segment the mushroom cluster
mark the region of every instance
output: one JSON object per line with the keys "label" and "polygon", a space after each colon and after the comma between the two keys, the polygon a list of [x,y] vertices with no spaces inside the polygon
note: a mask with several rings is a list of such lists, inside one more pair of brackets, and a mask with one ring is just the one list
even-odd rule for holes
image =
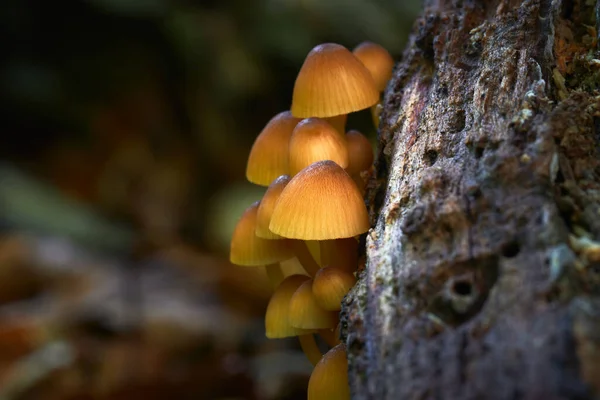
{"label": "mushroom cluster", "polygon": [[[246,266],[264,266],[275,289],[267,308],[265,320],[267,338],[298,337],[303,351],[315,367],[309,382],[308,399],[349,399],[345,346],[339,342],[339,312],[343,298],[356,282],[358,236],[369,230],[369,220],[363,197],[365,179],[373,164],[373,150],[367,138],[356,130],[346,131],[346,120],[349,113],[377,107],[381,93],[390,77],[393,63],[391,56],[380,46],[365,41],[352,52],[337,43],[321,44],[310,51],[296,79],[290,111],[281,112],[270,120],[256,139],[249,155],[246,174],[249,182],[268,187],[262,199],[252,205],[244,212],[233,233],[230,256],[231,263]],[[284,276],[279,263],[295,257],[307,273]],[[332,349],[323,355],[315,339],[318,334]]]}

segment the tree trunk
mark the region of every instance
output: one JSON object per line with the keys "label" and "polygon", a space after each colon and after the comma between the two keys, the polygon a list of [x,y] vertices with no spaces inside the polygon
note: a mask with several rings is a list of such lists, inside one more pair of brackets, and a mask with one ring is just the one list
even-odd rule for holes
{"label": "tree trunk", "polygon": [[597,91],[600,75],[600,60],[596,60],[596,5],[594,1],[544,0],[426,0],[423,15],[416,23],[409,44],[387,90],[381,119],[378,156],[366,196],[374,227],[366,237],[366,266],[356,287],[344,301],[343,332],[348,346],[350,379],[353,399],[595,399],[600,395],[600,241],[600,98]]}

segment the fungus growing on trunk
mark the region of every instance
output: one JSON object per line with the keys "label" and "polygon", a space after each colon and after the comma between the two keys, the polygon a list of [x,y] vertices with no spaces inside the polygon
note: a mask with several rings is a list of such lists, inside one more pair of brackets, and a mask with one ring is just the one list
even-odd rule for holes
{"label": "fungus growing on trunk", "polygon": [[316,46],[309,52],[297,77],[294,88],[291,110],[293,116],[302,118],[315,117],[332,117],[357,111],[368,108],[377,103],[379,99],[379,92],[369,71],[349,50],[339,44],[327,43]]}

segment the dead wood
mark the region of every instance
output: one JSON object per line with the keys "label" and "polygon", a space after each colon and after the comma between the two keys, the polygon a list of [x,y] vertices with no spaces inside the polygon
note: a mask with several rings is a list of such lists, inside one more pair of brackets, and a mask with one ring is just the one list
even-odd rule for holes
{"label": "dead wood", "polygon": [[354,399],[595,399],[600,394],[600,104],[595,2],[558,0],[492,1],[458,0],[428,0],[386,92],[380,128],[378,157],[367,195],[373,226],[366,239],[366,267],[357,286],[344,302],[343,333],[348,346],[350,380]]}

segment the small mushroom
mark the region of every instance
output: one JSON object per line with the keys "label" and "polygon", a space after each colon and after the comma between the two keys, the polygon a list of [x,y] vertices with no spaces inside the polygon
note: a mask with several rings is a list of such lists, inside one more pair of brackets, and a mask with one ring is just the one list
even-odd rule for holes
{"label": "small mushroom", "polygon": [[297,174],[288,184],[282,192],[274,210],[269,228],[272,232],[287,238],[306,240],[320,240],[321,265],[338,266],[339,260],[347,260],[347,254],[344,250],[356,236],[366,232],[369,228],[369,221],[365,203],[359,190],[349,175],[338,165],[334,161],[327,160],[314,163]]}
{"label": "small mushroom", "polygon": [[265,319],[266,337],[271,339],[276,338],[282,338],[311,333],[312,331],[295,327],[291,323],[289,310],[292,297],[296,291],[302,284],[311,278],[303,275],[291,275],[283,280],[273,293],[267,307]]}
{"label": "small mushroom", "polygon": [[290,175],[293,176],[316,161],[331,160],[335,162],[343,168],[348,167],[348,151],[345,137],[339,134],[334,127],[322,119],[316,118],[307,118],[298,123],[291,136],[289,146],[289,161]]}
{"label": "small mushroom", "polygon": [[329,160],[314,163],[294,176],[282,192],[273,212],[269,228],[272,232],[284,237],[306,240],[326,240],[340,238],[347,238],[362,234],[369,229],[369,219],[364,201],[356,186],[346,171],[334,162]]}
{"label": "small mushroom", "polygon": [[247,179],[252,183],[263,186],[267,186],[275,179],[281,175],[289,174],[289,142],[292,132],[300,119],[293,117],[289,111],[284,111],[273,117],[267,124],[255,140],[248,159],[246,174]]}
{"label": "small mushroom", "polygon": [[346,133],[346,139],[349,159],[349,163],[346,169],[351,176],[358,174],[363,171],[370,169],[374,160],[374,153],[373,148],[369,140],[363,134],[356,130],[351,130]]}
{"label": "small mushroom", "polygon": [[374,157],[374,153],[373,148],[369,140],[360,131],[352,130],[346,133],[347,144],[349,159],[349,164],[346,169],[354,181],[361,192],[364,192],[366,182],[361,173],[370,169],[373,163]]}
{"label": "small mushroom", "polygon": [[345,345],[339,344],[327,352],[321,359],[315,367],[311,375],[308,386],[308,400],[350,400],[350,391],[347,372],[348,368],[348,364]]}
{"label": "small mushroom", "polygon": [[[272,182],[262,199],[258,208],[256,228],[256,236],[264,238],[268,238],[272,240],[281,239],[285,239],[269,230],[269,225],[273,211],[281,193],[291,179],[288,175],[282,175]],[[293,249],[294,254],[304,269],[309,275],[314,276],[320,267],[316,260],[311,254],[306,243],[300,240],[288,240]]]}
{"label": "small mushroom", "polygon": [[291,179],[289,175],[282,175],[272,181],[260,202],[257,213],[256,234],[258,237],[266,239],[279,239],[282,237],[273,233],[269,229],[269,225],[275,205],[281,193],[290,180]]}
{"label": "small mushroom", "polygon": [[269,240],[258,237],[255,233],[257,220],[257,213],[260,202],[255,202],[245,211],[235,227],[231,242],[230,251],[230,262],[237,265],[244,266],[266,266],[267,274],[275,287],[283,277],[280,267],[278,263],[294,257],[292,242],[288,240]]}
{"label": "small mushroom", "polygon": [[375,82],[377,89],[381,92],[385,90],[387,83],[391,77],[394,64],[394,60],[388,51],[383,47],[373,42],[365,41],[360,44],[353,50],[353,54],[360,60],[369,71]]}
{"label": "small mushroom", "polygon": [[302,118],[315,117],[332,117],[357,111],[368,108],[377,103],[379,99],[379,92],[369,71],[349,50],[339,44],[327,43],[315,47],[308,53],[295,82],[291,110],[293,116]]}
{"label": "small mushroom", "polygon": [[[384,91],[388,82],[391,78],[394,64],[394,60],[387,50],[378,44],[366,41],[360,44],[353,50],[353,54],[364,64],[371,74],[376,84],[377,88],[380,92]],[[375,128],[379,126],[379,118],[382,108],[380,103],[371,106],[371,112]]]}
{"label": "small mushroom", "polygon": [[339,311],[341,308],[341,302],[346,295],[356,282],[354,275],[338,268],[330,267],[326,267],[319,270],[314,279],[312,286],[314,296],[319,306],[325,310],[334,311]]}
{"label": "small mushroom", "polygon": [[314,330],[297,328],[292,323],[290,311],[290,304],[292,299],[298,288],[308,281],[308,277],[301,275],[292,275],[284,279],[284,280],[275,291],[270,300],[268,305],[265,319],[266,335],[269,338],[283,338],[295,336],[299,336],[300,345],[310,362],[316,365],[322,356],[321,352],[316,343],[313,334]]}
{"label": "small mushroom", "polygon": [[314,295],[312,287],[313,281],[308,279],[300,285],[292,297],[290,303],[289,316],[289,320],[293,327],[304,329],[334,329],[337,324],[337,313],[325,310],[318,303]]}

